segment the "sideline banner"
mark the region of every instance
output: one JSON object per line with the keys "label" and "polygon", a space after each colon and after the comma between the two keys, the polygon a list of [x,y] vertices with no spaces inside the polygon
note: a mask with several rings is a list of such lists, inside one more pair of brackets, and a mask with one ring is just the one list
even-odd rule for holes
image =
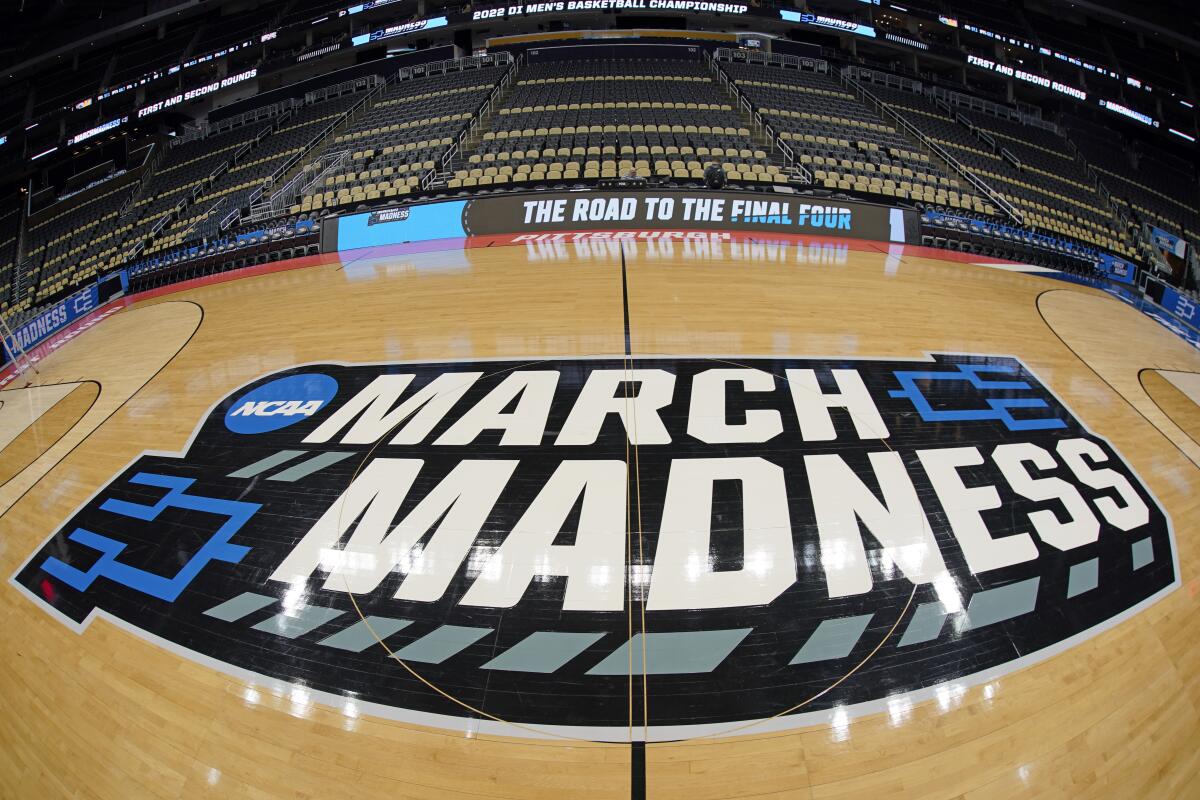
{"label": "sideline banner", "polygon": [[1097,267],[1104,272],[1109,279],[1128,284],[1133,284],[1136,276],[1136,268],[1133,264],[1105,253],[1099,253]]}
{"label": "sideline banner", "polygon": [[902,243],[919,242],[919,215],[914,211],[852,201],[779,194],[666,190],[662,191],[611,191],[514,194],[395,207],[343,216],[327,221],[322,228],[322,251],[327,252],[429,240],[495,234],[564,231],[675,229],[679,230],[757,231],[866,239]]}
{"label": "sideline banner", "polygon": [[13,337],[4,339],[0,363],[6,363],[11,360],[15,342],[19,348],[27,350],[43,339],[59,330],[93,310],[99,305],[97,286],[93,284],[80,292],[65,299],[44,310],[36,317],[13,331]]}
{"label": "sideline banner", "polygon": [[1171,287],[1164,286],[1161,304],[1165,309],[1185,323],[1194,326],[1200,325],[1200,307],[1194,300]]}
{"label": "sideline banner", "polygon": [[1149,226],[1149,228],[1152,240],[1159,249],[1180,258],[1186,257],[1187,244],[1186,241],[1162,229],[1155,226]]}

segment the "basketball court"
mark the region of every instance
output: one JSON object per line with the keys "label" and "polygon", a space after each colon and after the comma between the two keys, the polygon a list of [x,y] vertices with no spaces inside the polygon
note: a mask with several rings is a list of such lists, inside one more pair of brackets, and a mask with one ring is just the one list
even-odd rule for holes
{"label": "basketball court", "polygon": [[121,299],[0,392],[0,619],[10,656],[0,664],[6,723],[0,730],[0,796],[505,798],[1164,797],[1197,795],[1200,662],[1196,527],[1200,520],[1200,352],[1153,320],[1098,289],[907,245],[807,237],[771,242],[739,237],[557,237],[372,248],[268,264]]}

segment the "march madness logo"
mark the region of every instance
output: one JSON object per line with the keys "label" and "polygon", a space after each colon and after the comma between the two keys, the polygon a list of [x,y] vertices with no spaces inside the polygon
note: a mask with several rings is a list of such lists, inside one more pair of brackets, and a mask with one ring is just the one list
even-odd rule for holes
{"label": "march madness logo", "polygon": [[300,367],[265,377],[213,406],[182,455],[146,453],[83,505],[13,577],[28,595],[80,630],[97,611],[168,647],[330,695],[355,697],[373,711],[431,724],[476,727],[480,716],[616,740],[629,736],[630,663],[639,677],[645,668],[650,737],[667,738],[775,716],[803,703],[804,714],[875,701],[1025,664],[1047,648],[1113,624],[1177,584],[1174,544],[1165,511],[1115,450],[1088,430],[1017,359],[945,354],[917,362],[748,359],[607,359]]}
{"label": "march madness logo", "polygon": [[385,223],[407,221],[410,217],[411,209],[409,206],[396,209],[389,209],[371,212],[368,218],[367,226]]}

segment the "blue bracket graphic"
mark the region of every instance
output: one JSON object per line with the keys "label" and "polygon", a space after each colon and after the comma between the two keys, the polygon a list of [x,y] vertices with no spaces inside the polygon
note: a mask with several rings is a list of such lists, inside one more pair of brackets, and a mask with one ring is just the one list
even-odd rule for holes
{"label": "blue bracket graphic", "polygon": [[1041,398],[996,398],[986,399],[987,408],[960,410],[935,410],[915,383],[920,380],[939,381],[965,381],[978,390],[1033,390],[1027,382],[1019,380],[987,380],[980,373],[995,373],[1014,374],[1018,369],[1011,365],[983,365],[959,364],[956,371],[895,371],[893,374],[904,389],[889,391],[892,398],[908,398],[925,422],[938,422],[999,420],[1011,431],[1058,429],[1068,427],[1064,421],[1055,417],[1015,419],[1008,409],[1023,408],[1045,408],[1049,405]]}
{"label": "blue bracket graphic", "polygon": [[100,506],[101,510],[145,521],[153,521],[166,508],[179,508],[224,516],[228,518],[173,577],[165,577],[116,561],[127,544],[82,528],[77,528],[69,535],[69,539],[101,553],[101,557],[85,572],[49,556],[41,569],[79,591],[86,591],[98,577],[103,577],[140,592],[172,603],[211,560],[238,563],[250,551],[249,547],[230,544],[230,539],[261,508],[260,504],[191,495],[184,492],[195,480],[150,473],[138,473],[130,479],[130,483],[167,489],[167,493],[152,506],[111,499],[107,500]]}

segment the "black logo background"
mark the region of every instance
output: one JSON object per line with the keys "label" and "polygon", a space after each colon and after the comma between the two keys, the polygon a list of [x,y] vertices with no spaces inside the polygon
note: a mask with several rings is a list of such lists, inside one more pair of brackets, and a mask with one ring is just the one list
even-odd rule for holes
{"label": "black logo background", "polygon": [[[879,441],[860,441],[845,411],[833,410],[838,440],[801,444],[785,380],[778,379],[775,393],[735,393],[729,422],[736,422],[741,409],[774,408],[784,416],[784,434],[765,444],[709,446],[686,435],[691,376],[730,363],[699,359],[638,359],[638,369],[663,368],[678,375],[673,403],[661,412],[673,444],[639,447],[642,552],[634,540],[631,573],[644,575],[653,559],[671,458],[761,456],[785,469],[799,581],[768,606],[645,613],[646,631],[653,633],[751,628],[751,632],[710,672],[648,676],[650,726],[718,723],[767,717],[784,711],[829,687],[876,647],[899,620],[895,632],[859,673],[804,708],[804,712],[881,699],[1000,666],[1105,622],[1172,584],[1176,573],[1167,517],[1108,444],[1091,434],[1015,359],[943,356],[932,362],[732,359],[782,377],[787,368],[815,368],[825,392],[837,392],[829,368],[858,369],[892,434],[887,445],[901,453],[965,605],[974,593],[1039,576],[1036,611],[976,630],[958,630],[952,614],[937,638],[908,648],[895,646],[917,606],[938,599],[931,585],[913,588],[898,571],[886,580],[873,538],[866,537],[875,588],[869,594],[829,599],[802,456],[817,452],[839,453],[877,491],[866,454],[886,449]],[[184,458],[144,455],[92,499],[39,550],[15,577],[20,584],[69,619],[80,622],[96,607],[177,645],[256,673],[398,708],[461,717],[473,715],[430,689],[376,645],[356,654],[316,643],[358,619],[345,593],[322,591],[325,576],[318,573],[302,588],[268,580],[272,572],[346,487],[373,446],[304,445],[302,438],[381,372],[417,374],[405,396],[448,370],[486,373],[424,441],[431,442],[513,369],[557,369],[561,375],[544,442],[552,443],[591,369],[623,369],[622,359],[307,367],[270,375],[236,392],[212,410]],[[392,599],[404,576],[394,572],[370,595],[356,598],[364,613],[414,621],[386,640],[393,652],[446,624],[493,630],[440,664],[409,663],[423,678],[464,703],[501,719],[531,724],[627,727],[629,723],[629,677],[589,675],[587,670],[626,644],[630,628],[630,612],[563,612],[563,578],[536,581],[513,609],[474,608],[457,604],[474,579],[469,555],[440,602],[414,603]],[[1039,560],[972,576],[914,450],[973,445],[987,455],[996,444],[1028,440],[1053,451],[1055,440],[1077,436],[1101,443],[1111,468],[1127,476],[1150,510],[1150,524],[1126,534],[1103,522],[1099,542],[1062,553],[1038,541]],[[140,472],[194,479],[186,494],[262,505],[230,542],[251,549],[239,562],[209,561],[172,603],[102,577],[79,592],[42,568],[50,556],[85,572],[97,561],[97,550],[67,538],[79,527],[127,544],[118,561],[158,575],[175,576],[211,538],[220,517],[172,507],[148,523],[100,509],[113,499],[154,506],[165,490],[130,482]],[[469,447],[380,445],[373,456],[425,459],[425,467],[399,512],[402,517],[463,458],[502,458],[522,461],[476,540],[476,548],[495,548],[562,459],[626,459],[625,434],[618,416],[609,415],[596,445],[585,447],[501,447],[498,432],[486,434]],[[894,371],[954,369],[957,364],[1013,365],[1033,389],[1008,395],[1043,399],[1049,406],[1030,415],[1062,419],[1058,430],[1011,431],[999,420],[926,423],[907,398],[888,396],[899,387]],[[274,432],[241,436],[227,430],[222,419],[230,406],[247,392],[280,376],[325,373],[339,381],[338,396],[315,416]],[[598,633],[601,637],[551,675],[481,669],[482,665],[537,631]],[[284,449],[357,453],[294,484],[226,477],[236,470]],[[993,537],[1031,530],[1026,514],[1059,505],[1027,501],[1012,492],[993,465],[961,470],[966,485],[996,485],[1004,505],[984,515]],[[847,657],[804,664],[788,663],[823,620],[865,614],[873,618]],[[719,486],[714,495],[712,562],[720,569],[740,569],[740,496]],[[296,601],[342,610],[342,617],[291,640],[251,627]],[[231,623],[202,613],[244,592],[278,596],[281,602]],[[950,382],[930,385],[926,395],[935,409],[981,406],[979,393]],[[1067,599],[1070,567],[1094,557],[1099,561],[1098,589]],[[1155,559],[1135,570],[1130,551],[1131,541],[1149,536]],[[644,585],[635,586],[632,630],[639,633]],[[1080,488],[1089,500],[1117,494]],[[571,543],[569,528],[556,543]]]}

